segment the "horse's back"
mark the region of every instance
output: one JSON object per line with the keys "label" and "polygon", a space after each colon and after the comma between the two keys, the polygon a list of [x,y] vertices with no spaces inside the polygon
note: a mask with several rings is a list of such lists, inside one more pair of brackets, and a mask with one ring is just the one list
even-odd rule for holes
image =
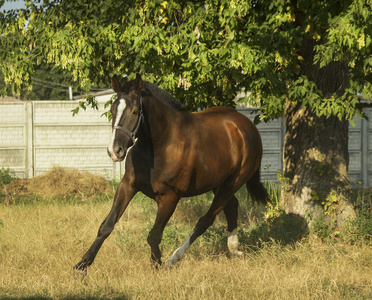
{"label": "horse's back", "polygon": [[201,119],[214,118],[235,119],[239,119],[248,124],[249,124],[249,126],[253,125],[253,127],[255,127],[251,120],[245,116],[234,109],[229,107],[217,106],[218,107],[213,107],[200,111],[191,113],[196,117]]}
{"label": "horse's back", "polygon": [[239,130],[241,134],[252,142],[256,142],[261,144],[261,140],[260,135],[256,127],[251,120],[244,115],[232,108],[226,107],[214,107],[206,109],[200,112],[194,112],[193,115],[199,120],[197,126],[204,127],[203,124],[215,131],[219,130],[223,130],[223,127],[227,128],[234,129],[234,127]]}
{"label": "horse's back", "polygon": [[193,112],[193,114],[198,115],[218,113],[235,112],[236,112],[236,110],[232,108],[228,107],[221,106],[217,106],[215,107],[207,108],[207,109],[200,111],[197,112]]}

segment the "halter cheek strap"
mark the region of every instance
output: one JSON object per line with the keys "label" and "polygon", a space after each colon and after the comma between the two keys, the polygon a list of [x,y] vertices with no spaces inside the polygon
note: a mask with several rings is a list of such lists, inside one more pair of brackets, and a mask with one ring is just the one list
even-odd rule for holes
{"label": "halter cheek strap", "polygon": [[140,113],[137,125],[133,132],[130,131],[121,126],[114,126],[113,129],[117,129],[122,131],[128,135],[129,135],[133,142],[134,143],[136,139],[136,135],[140,125],[142,120],[144,120],[143,109],[142,97],[140,97]]}

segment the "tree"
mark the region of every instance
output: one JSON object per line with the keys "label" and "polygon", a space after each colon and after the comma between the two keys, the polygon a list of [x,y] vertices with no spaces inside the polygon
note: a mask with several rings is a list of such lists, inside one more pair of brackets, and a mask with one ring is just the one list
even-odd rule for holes
{"label": "tree", "polygon": [[60,70],[56,69],[51,66],[41,64],[36,66],[33,74],[31,79],[33,84],[32,86],[32,90],[28,90],[26,87],[21,90],[21,98],[29,100],[69,100],[69,87],[72,87],[71,80],[71,76]]}
{"label": "tree", "polygon": [[[0,65],[7,83],[17,90],[20,82],[30,83],[35,64],[41,61],[69,70],[80,87],[87,89],[100,80],[108,83],[113,74],[128,74],[131,79],[136,72],[141,72],[146,79],[169,91],[192,109],[218,105],[235,105],[233,100],[240,90],[251,90],[250,100],[257,104],[263,120],[285,116],[287,129],[284,148],[284,175],[289,181],[283,192],[283,204],[288,212],[296,213],[311,220],[321,213],[332,214],[341,226],[347,216],[354,215],[350,200],[351,187],[348,177],[348,122],[356,115],[363,116],[357,93],[362,92],[365,98],[369,98],[372,91],[371,20],[372,0],[341,0],[319,1],[297,0],[252,1],[244,0],[226,1],[222,0],[192,1],[109,1],[62,0],[46,1],[38,7],[33,0],[28,2],[28,9],[13,15],[2,16],[1,57]],[[29,19],[27,28],[23,29],[24,19]]]}

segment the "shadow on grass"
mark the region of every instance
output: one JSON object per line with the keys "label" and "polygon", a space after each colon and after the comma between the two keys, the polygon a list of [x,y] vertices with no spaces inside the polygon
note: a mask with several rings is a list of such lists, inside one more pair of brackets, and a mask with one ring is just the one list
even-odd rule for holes
{"label": "shadow on grass", "polygon": [[304,218],[296,214],[290,213],[291,214],[283,213],[278,216],[271,218],[250,230],[249,231],[243,228],[239,229],[239,237],[241,244],[249,248],[260,248],[269,243],[279,244],[284,246],[291,245],[300,240],[308,233],[309,229],[307,223]]}
{"label": "shadow on grass", "polygon": [[[262,222],[258,225],[249,228],[242,226],[239,227],[238,234],[241,250],[245,252],[255,251],[267,247],[271,245],[290,246],[301,240],[307,235],[309,230],[305,219],[298,215],[282,213],[278,216],[272,217],[268,220]],[[228,253],[227,242],[227,227],[224,223],[218,226],[214,225],[207,230],[203,235],[199,237],[196,243],[199,244],[199,247],[189,249],[196,255],[203,253],[204,255],[207,248],[208,248],[209,253]]]}

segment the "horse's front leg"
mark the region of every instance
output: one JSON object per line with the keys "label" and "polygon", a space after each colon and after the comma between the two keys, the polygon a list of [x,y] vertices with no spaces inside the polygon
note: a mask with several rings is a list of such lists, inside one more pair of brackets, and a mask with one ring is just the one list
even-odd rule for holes
{"label": "horse's front leg", "polygon": [[115,225],[118,221],[136,192],[132,185],[128,184],[124,177],[118,187],[115,194],[113,205],[109,213],[106,218],[101,225],[98,232],[97,236],[95,240],[87,252],[83,256],[81,261],[75,265],[74,269],[85,272],[86,274],[87,267],[92,264],[99,250],[106,238],[110,235],[113,230]]}
{"label": "horse's front leg", "polygon": [[156,218],[155,223],[153,227],[148,236],[147,240],[151,248],[151,261],[156,268],[162,264],[161,259],[161,252],[159,246],[161,242],[164,229],[167,223],[174,212],[175,209],[180,198],[179,196],[172,192],[171,193],[164,195],[156,197],[156,201],[158,205],[158,209]]}

